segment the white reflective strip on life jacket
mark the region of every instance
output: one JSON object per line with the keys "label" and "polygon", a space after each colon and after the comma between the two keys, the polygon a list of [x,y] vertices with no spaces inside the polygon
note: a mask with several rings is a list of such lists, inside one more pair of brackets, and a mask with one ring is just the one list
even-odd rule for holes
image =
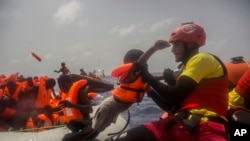
{"label": "white reflective strip on life jacket", "polygon": [[[73,114],[71,108],[66,107],[65,109],[67,117],[68,116],[73,116]],[[70,101],[70,97],[68,97],[66,98],[64,99]]]}

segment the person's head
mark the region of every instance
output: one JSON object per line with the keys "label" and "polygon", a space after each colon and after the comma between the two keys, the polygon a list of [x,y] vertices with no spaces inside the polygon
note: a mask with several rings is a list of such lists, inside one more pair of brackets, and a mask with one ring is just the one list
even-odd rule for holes
{"label": "person's head", "polygon": [[83,69],[81,67],[80,72],[83,72]]}
{"label": "person's head", "polygon": [[20,75],[19,74],[18,79],[19,82],[23,82],[28,78],[24,79],[26,78],[22,75]]}
{"label": "person's head", "polygon": [[169,43],[172,43],[173,47],[172,46],[172,51],[175,57],[176,62],[185,61],[189,56],[195,52],[198,52],[198,48],[204,45],[206,40],[206,35],[204,29],[200,26],[191,22],[189,23],[184,23],[174,29],[170,35],[169,39]]}
{"label": "person's head", "polygon": [[68,93],[69,90],[72,84],[72,83],[71,79],[69,75],[60,75],[57,81],[58,81],[58,85],[61,91],[65,93]]}
{"label": "person's head", "polygon": [[56,84],[56,83],[55,79],[51,78],[47,79],[45,83],[46,83],[46,89],[52,89]]}
{"label": "person's head", "polygon": [[227,62],[224,63],[225,66],[227,70],[229,81],[229,90],[232,90],[238,83],[238,82],[242,76],[249,68],[248,64],[246,63],[248,62],[245,62],[243,57],[241,56],[237,56],[239,57],[235,57],[231,58],[231,61]]}
{"label": "person's head", "polygon": [[38,76],[34,76],[33,78],[34,80],[38,80],[39,79]]}
{"label": "person's head", "polygon": [[144,52],[142,50],[136,49],[132,49],[128,51],[125,55],[123,61],[124,64],[131,63],[132,63],[139,59],[139,58]]}
{"label": "person's head", "polygon": [[63,67],[66,65],[65,62],[62,62],[61,65]]}
{"label": "person's head", "polygon": [[27,76],[26,81],[29,87],[30,85],[30,87],[34,86],[33,79],[32,77],[28,77]]}
{"label": "person's head", "polygon": [[17,85],[15,81],[11,80],[7,82],[6,85],[10,94],[12,94],[16,91],[17,87]]}

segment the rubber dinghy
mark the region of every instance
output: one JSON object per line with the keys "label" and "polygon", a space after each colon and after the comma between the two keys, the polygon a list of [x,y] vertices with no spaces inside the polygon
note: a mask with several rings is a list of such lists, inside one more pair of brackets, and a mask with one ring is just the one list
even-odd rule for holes
{"label": "rubber dinghy", "polygon": [[[64,135],[68,133],[69,132],[68,128],[64,125],[65,126],[59,126],[55,128],[42,131],[38,132],[19,132],[15,131],[5,132],[0,132],[0,141],[61,141]],[[108,134],[118,132],[124,128],[126,124],[126,120],[123,117],[119,116],[116,123],[115,124],[111,124],[106,130],[100,133],[96,139],[90,141],[104,141],[108,136]]]}

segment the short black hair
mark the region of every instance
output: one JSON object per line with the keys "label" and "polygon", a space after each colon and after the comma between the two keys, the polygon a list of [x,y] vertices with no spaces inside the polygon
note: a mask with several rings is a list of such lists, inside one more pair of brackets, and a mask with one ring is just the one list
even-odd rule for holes
{"label": "short black hair", "polygon": [[64,92],[68,92],[70,88],[70,86],[72,83],[71,79],[69,75],[63,75],[65,74],[61,75],[60,75],[57,81],[58,83],[59,88]]}
{"label": "short black hair", "polygon": [[128,51],[125,55],[123,60],[124,64],[128,63],[132,63],[137,60],[138,60],[140,56],[144,53],[142,50],[136,49],[132,49]]}
{"label": "short black hair", "polygon": [[46,88],[53,88],[56,84],[56,82],[54,78],[50,78],[46,80]]}

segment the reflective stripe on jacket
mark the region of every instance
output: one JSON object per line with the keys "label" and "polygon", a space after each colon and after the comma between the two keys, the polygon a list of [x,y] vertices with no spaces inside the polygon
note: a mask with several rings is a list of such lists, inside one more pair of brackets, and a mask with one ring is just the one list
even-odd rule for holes
{"label": "reflective stripe on jacket", "polygon": [[47,105],[50,105],[51,94],[52,90],[50,89],[46,89],[46,81],[47,77],[45,76],[40,76],[39,83],[39,88],[37,96],[36,104],[35,104],[37,108],[42,108]]}

